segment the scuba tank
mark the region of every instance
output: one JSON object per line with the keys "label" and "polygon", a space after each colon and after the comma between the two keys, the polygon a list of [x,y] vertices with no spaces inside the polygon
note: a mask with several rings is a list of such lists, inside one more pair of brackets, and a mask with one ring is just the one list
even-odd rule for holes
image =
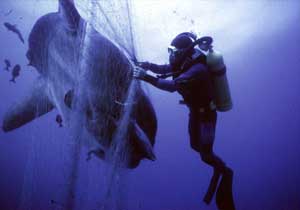
{"label": "scuba tank", "polygon": [[[206,52],[206,64],[212,76],[213,90],[213,101],[215,105],[217,110],[223,112],[231,110],[233,105],[232,104],[231,96],[230,92],[229,85],[226,73],[226,67],[224,63],[223,57],[221,53],[213,50],[213,46],[212,45],[213,41],[212,37],[206,36],[197,39],[197,35],[188,32],[183,34],[185,34],[191,37],[194,41],[192,45],[187,49],[187,51],[193,48],[197,45],[201,50]],[[198,54],[196,49],[194,56],[193,54],[192,59],[196,61],[200,59],[202,53]],[[183,59],[187,56],[184,54]]]}
{"label": "scuba tank", "polygon": [[213,89],[214,93],[213,98],[214,106],[215,104],[217,110],[222,112],[229,111],[232,107],[232,103],[230,91],[226,73],[226,67],[224,63],[222,54],[212,49],[213,48],[212,44],[213,40],[212,37],[206,36],[202,37],[198,39],[196,35],[189,32],[185,32],[181,33],[188,36],[194,41],[185,51],[178,60],[179,65],[173,72],[165,74],[158,76],[158,78],[166,78],[171,76],[176,77],[180,75],[183,71],[185,63],[186,58],[191,49],[194,49],[197,45],[200,49],[196,49],[191,61],[186,61],[192,63],[199,62],[203,63],[202,59],[200,59],[205,53],[206,57],[206,64],[212,76]]}
{"label": "scuba tank", "polygon": [[228,111],[233,108],[232,107],[232,103],[230,91],[226,73],[226,67],[224,63],[222,54],[220,52],[212,50],[212,46],[210,46],[206,59],[206,62],[210,72],[211,72],[214,91],[214,100],[217,110],[223,112]]}
{"label": "scuba tank", "polygon": [[[198,39],[197,40],[194,35],[194,37],[190,37],[195,40],[193,44],[193,46],[199,45],[198,46],[201,50],[206,52],[206,64],[212,76],[213,90],[213,101],[215,105],[217,110],[223,112],[231,110],[233,105],[232,106],[232,101],[230,92],[229,85],[226,73],[226,67],[224,63],[223,57],[221,53],[217,51],[214,51],[213,48],[212,44],[213,40],[211,37],[207,36],[202,37]],[[198,58],[193,58],[196,59]]]}

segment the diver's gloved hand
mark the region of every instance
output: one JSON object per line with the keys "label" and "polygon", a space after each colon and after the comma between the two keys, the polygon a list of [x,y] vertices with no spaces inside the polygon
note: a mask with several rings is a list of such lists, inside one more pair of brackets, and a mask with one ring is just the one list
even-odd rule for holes
{"label": "diver's gloved hand", "polygon": [[147,62],[137,62],[136,65],[141,68],[146,70],[150,69],[151,63]]}
{"label": "diver's gloved hand", "polygon": [[147,74],[146,70],[143,69],[137,66],[134,69],[133,76],[134,78],[142,80],[151,84],[155,86],[156,86],[159,80],[159,79],[148,74]]}
{"label": "diver's gloved hand", "polygon": [[133,77],[139,79],[145,79],[145,78],[147,75],[146,70],[144,70],[144,69],[137,66],[134,68],[133,75]]}

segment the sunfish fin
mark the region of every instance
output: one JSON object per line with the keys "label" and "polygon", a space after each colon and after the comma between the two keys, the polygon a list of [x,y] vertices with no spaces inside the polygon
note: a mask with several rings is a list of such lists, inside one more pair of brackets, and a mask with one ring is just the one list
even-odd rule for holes
{"label": "sunfish fin", "polygon": [[75,0],[59,0],[59,12],[62,16],[63,19],[66,23],[67,28],[72,31],[77,30],[80,20],[80,15],[75,6],[74,1]]}
{"label": "sunfish fin", "polygon": [[2,127],[3,131],[8,132],[20,127],[29,122],[42,115],[47,113],[53,109],[54,105],[50,101],[46,93],[47,88],[46,87],[46,83],[40,78],[33,84],[35,84],[31,91],[29,95],[28,95],[21,101],[12,106],[5,114],[3,123]]}
{"label": "sunfish fin", "polygon": [[146,158],[147,158],[153,161],[156,160],[156,157],[154,153],[152,145],[149,139],[145,133],[140,127],[137,123],[134,123],[135,132],[137,137],[137,143],[141,149],[142,149],[146,156]]}

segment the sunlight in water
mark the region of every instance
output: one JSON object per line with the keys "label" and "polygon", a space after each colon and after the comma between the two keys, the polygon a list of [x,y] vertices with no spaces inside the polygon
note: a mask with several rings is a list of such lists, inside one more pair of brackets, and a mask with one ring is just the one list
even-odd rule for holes
{"label": "sunlight in water", "polygon": [[[226,49],[227,52],[234,50],[242,46],[246,43],[252,41],[253,36],[265,36],[271,34],[288,26],[290,22],[294,20],[300,12],[300,7],[299,2],[295,1],[201,1],[195,0],[185,1],[184,5],[180,0],[171,1],[167,0],[157,1],[153,0],[136,0],[132,2],[136,36],[137,41],[144,46],[141,47],[162,46],[166,47],[169,43],[171,38],[180,32],[192,30],[201,35],[212,35],[220,44],[215,45]],[[52,12],[57,10],[57,1],[53,0],[32,0],[22,1],[12,0],[11,3],[15,8],[26,11],[30,15],[46,14],[48,12]],[[76,5],[80,13],[84,18],[88,19],[89,13],[87,8],[88,0],[75,0]],[[166,53],[159,47],[158,51],[160,54],[153,57],[165,57]],[[146,56],[145,52],[141,52],[142,57]],[[153,36],[153,34],[160,34],[160,36]],[[152,56],[151,52],[147,57]]]}

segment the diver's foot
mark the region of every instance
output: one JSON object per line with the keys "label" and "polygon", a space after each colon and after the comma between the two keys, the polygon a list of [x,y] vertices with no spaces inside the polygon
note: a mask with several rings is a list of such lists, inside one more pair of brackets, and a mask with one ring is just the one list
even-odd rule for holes
{"label": "diver's foot", "polygon": [[228,167],[227,166],[223,175],[226,176],[233,178],[231,177],[233,177],[233,173],[234,173],[232,169]]}
{"label": "diver's foot", "polygon": [[203,199],[204,202],[208,205],[210,204],[213,197],[215,193],[216,189],[218,185],[219,180],[221,173],[215,169],[214,168],[214,172],[212,177],[207,191],[204,198]]}
{"label": "diver's foot", "polygon": [[235,208],[232,190],[233,174],[233,173],[232,169],[228,168],[227,167],[224,173],[223,172],[222,178],[217,190],[216,197],[216,202],[219,210],[235,210]]}

